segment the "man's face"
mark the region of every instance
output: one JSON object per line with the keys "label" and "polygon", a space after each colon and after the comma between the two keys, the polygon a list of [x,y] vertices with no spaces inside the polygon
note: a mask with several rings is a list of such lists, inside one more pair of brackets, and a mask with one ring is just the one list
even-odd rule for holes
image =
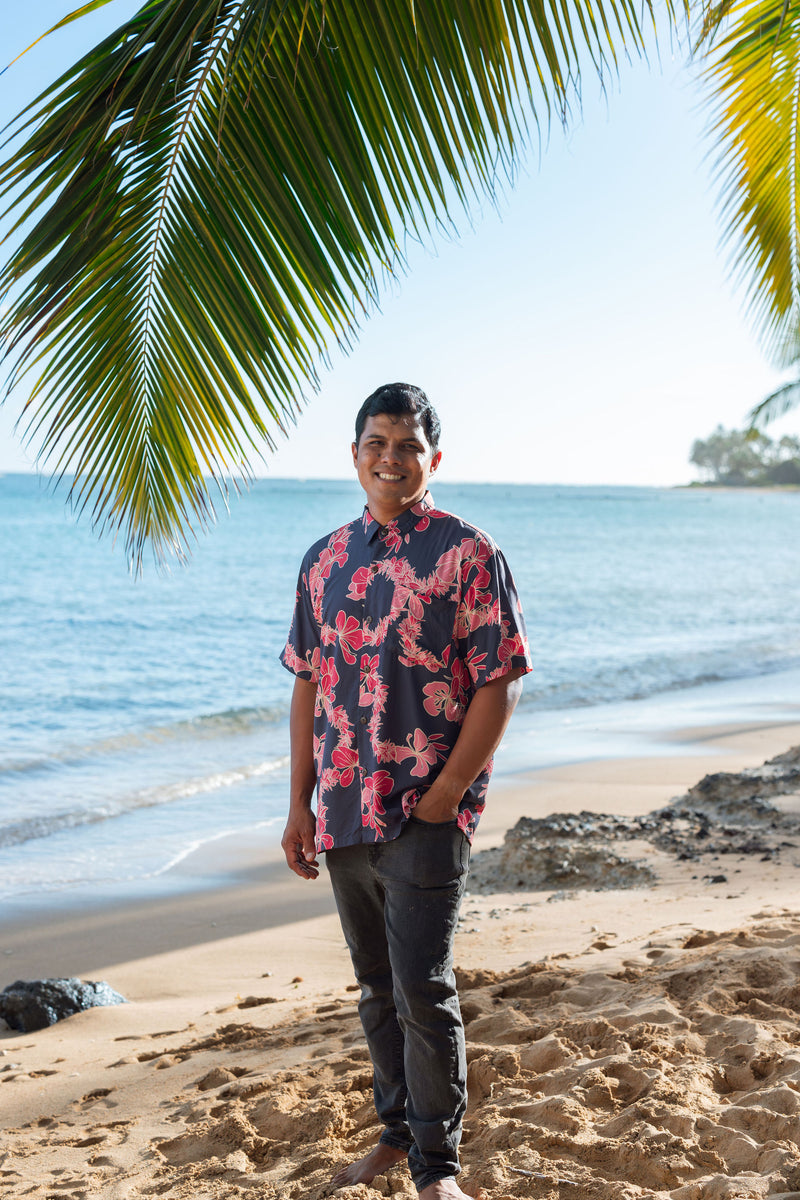
{"label": "man's face", "polygon": [[441,456],[440,450],[433,454],[424,429],[417,414],[408,413],[395,416],[383,414],[367,418],[360,440],[352,445],[353,459],[360,483],[366,493],[370,512],[381,524],[385,524],[420,500],[426,492],[429,478],[437,469]]}

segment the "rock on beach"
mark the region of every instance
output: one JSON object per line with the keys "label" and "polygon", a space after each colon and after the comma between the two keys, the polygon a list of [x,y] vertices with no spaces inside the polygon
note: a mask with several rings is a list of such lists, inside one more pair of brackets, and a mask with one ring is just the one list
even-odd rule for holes
{"label": "rock on beach", "polygon": [[93,1007],[115,1005],[128,1002],[104,981],[82,981],[76,978],[28,981],[15,981],[0,992],[0,1018],[13,1030],[27,1033],[42,1029],[74,1014]]}

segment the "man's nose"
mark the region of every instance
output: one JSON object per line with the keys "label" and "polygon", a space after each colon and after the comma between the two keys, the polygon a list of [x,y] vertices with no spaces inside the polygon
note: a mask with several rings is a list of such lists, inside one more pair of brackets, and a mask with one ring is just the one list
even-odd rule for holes
{"label": "man's nose", "polygon": [[399,451],[399,447],[394,446],[393,444],[387,443],[384,447],[383,452],[380,459],[386,463],[399,461],[400,452]]}

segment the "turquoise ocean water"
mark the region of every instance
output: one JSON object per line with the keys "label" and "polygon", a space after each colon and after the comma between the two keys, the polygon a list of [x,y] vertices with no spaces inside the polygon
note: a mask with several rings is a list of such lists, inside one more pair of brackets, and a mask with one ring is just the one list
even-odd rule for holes
{"label": "turquoise ocean water", "polygon": [[[233,831],[267,826],[279,837],[286,800],[290,677],[276,661],[289,623],[299,560],[310,542],[361,511],[356,482],[261,481],[234,505],[210,536],[200,538],[189,564],[161,576],[148,564],[140,580],[129,578],[122,553],[72,522],[60,501],[32,477],[11,474],[0,481],[0,900],[160,877],[193,849]],[[800,493],[724,492],[630,488],[436,484],[434,500],[493,534],[512,565],[525,608],[536,668],[496,765],[499,772],[600,754],[649,752],[656,729],[726,720],[798,718],[800,709]]]}

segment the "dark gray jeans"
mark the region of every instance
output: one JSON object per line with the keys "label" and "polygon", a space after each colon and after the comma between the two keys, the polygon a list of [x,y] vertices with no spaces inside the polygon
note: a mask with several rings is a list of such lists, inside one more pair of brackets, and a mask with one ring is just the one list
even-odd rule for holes
{"label": "dark gray jeans", "polygon": [[411,1176],[418,1190],[459,1172],[458,1149],[466,1103],[466,1065],[464,1036],[452,964],[453,940],[469,864],[469,843],[455,822],[427,824],[412,817],[397,839],[372,845],[364,844],[329,850],[326,857],[341,922],[361,991],[359,1012],[373,1064],[375,1108],[385,1127],[380,1141],[408,1151]]}

